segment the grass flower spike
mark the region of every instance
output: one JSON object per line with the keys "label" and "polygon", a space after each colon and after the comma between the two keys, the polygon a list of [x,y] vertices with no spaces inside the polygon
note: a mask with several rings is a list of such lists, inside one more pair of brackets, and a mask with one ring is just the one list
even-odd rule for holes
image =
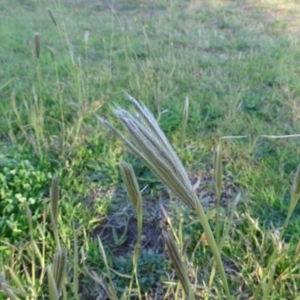
{"label": "grass flower spike", "polygon": [[52,226],[55,238],[58,248],[60,248],[60,243],[58,231],[58,223],[59,203],[59,184],[57,175],[54,175],[52,179],[52,183],[50,193],[50,209]]}
{"label": "grass flower spike", "polygon": [[166,245],[173,265],[179,280],[187,297],[187,299],[194,300],[195,298],[194,294],[192,290],[191,286],[187,273],[186,267],[183,262],[181,256],[173,238],[167,231],[163,229],[162,234],[164,240]]}
{"label": "grass flower spike", "polygon": [[107,126],[120,136],[131,151],[144,161],[145,164],[159,177],[161,181],[169,187],[175,195],[187,205],[190,209],[195,209],[195,201],[192,195],[193,193],[193,188],[181,162],[159,126],[155,118],[146,107],[137,102],[134,98],[130,97],[131,102],[134,104],[138,112],[134,116],[125,110],[120,108],[115,110],[115,114],[127,130],[134,143],[134,145],[126,138],[104,120],[100,119],[103,124]]}
{"label": "grass flower spike", "polygon": [[230,297],[229,290],[225,273],[218,248],[209,224],[202,206],[193,188],[186,172],[180,160],[164,134],[158,124],[156,120],[149,110],[142,104],[130,96],[129,97],[136,109],[136,113],[131,113],[121,108],[116,108],[115,113],[126,129],[133,143],[105,120],[100,119],[100,122],[112,130],[115,134],[119,136],[133,154],[139,157],[178,198],[185,203],[188,207],[196,212],[202,225],[210,247],[216,261],[228,300]]}
{"label": "grass flower spike", "polygon": [[35,45],[34,49],[35,57],[39,59],[40,56],[41,46],[40,36],[37,32],[34,36],[34,47]]}
{"label": "grass flower spike", "polygon": [[[137,240],[134,248],[133,259],[133,278],[135,278],[138,291],[139,299],[142,299],[137,275],[137,269],[138,261],[141,251],[142,247],[141,242],[142,228],[143,218],[143,214],[142,197],[134,171],[131,165],[127,163],[123,162],[120,165],[121,174],[126,187],[127,193],[136,211],[137,215]],[[128,292],[130,296],[132,287],[133,281],[131,280]]]}
{"label": "grass flower spike", "polygon": [[58,250],[54,257],[53,262],[52,270],[58,293],[59,295],[62,291],[62,289],[65,277],[67,261],[67,252],[66,248],[63,248],[62,246],[62,248]]}

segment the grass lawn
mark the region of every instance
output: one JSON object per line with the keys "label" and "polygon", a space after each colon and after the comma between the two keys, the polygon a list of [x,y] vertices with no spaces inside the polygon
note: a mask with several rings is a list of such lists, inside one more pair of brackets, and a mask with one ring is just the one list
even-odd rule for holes
{"label": "grass lawn", "polygon": [[[178,200],[142,162],[126,149],[120,139],[98,121],[101,117],[126,134],[112,110],[120,107],[133,111],[127,94],[143,102],[153,114],[184,165],[192,184],[201,183],[194,188],[209,218],[212,231],[226,238],[220,248],[222,260],[232,299],[300,299],[300,206],[290,207],[291,199],[296,203],[300,192],[292,188],[297,168],[300,163],[300,147],[299,136],[274,139],[269,136],[296,135],[300,132],[300,77],[299,1],[276,0],[152,1],[117,0],[113,1],[91,0],[1,0],[0,5],[0,244],[0,299],[50,299],[59,299],[49,291],[58,284],[55,266],[58,261],[66,272],[62,284],[62,299],[120,299],[174,299],[184,299],[184,293],[161,233],[164,227],[173,236],[185,266],[195,299],[227,299],[219,271],[213,276],[216,267],[202,226],[196,214]],[[135,277],[133,256],[137,235],[137,218],[135,208],[129,200],[120,171],[122,160],[133,166],[143,198],[143,227],[141,237],[141,250]],[[214,178],[217,169],[213,164],[215,148],[222,143],[222,179],[220,199],[221,207],[216,207],[217,189]],[[56,173],[59,181],[59,214],[55,222],[53,200],[57,191],[53,177]],[[186,130],[183,115],[187,98],[189,103]],[[283,226],[290,211],[288,227]],[[221,137],[243,136],[239,139]]]}

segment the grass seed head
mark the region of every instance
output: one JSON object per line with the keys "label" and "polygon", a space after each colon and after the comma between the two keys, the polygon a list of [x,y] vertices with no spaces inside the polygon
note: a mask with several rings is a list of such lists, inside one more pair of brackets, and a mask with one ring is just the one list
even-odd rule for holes
{"label": "grass seed head", "polygon": [[[133,141],[133,144],[129,142],[126,138],[122,138],[126,145],[144,162],[177,197],[192,209],[195,209],[195,205],[193,196],[193,189],[186,172],[182,164],[177,155],[159,126],[155,118],[146,107],[135,100],[134,98],[130,97],[131,102],[133,103],[137,110],[135,114],[132,114],[125,110],[120,108],[115,110],[115,114],[122,123]],[[107,126],[111,129],[113,127],[102,121]],[[112,130],[120,136],[115,129]]]}
{"label": "grass seed head", "polygon": [[52,179],[51,192],[50,191],[51,207],[51,215],[52,221],[55,225],[57,227],[58,214],[59,210],[59,184],[57,175],[54,175]]}
{"label": "grass seed head", "polygon": [[46,267],[46,268],[48,283],[49,295],[49,299],[52,300],[59,300],[60,296],[58,292],[56,284],[54,278],[51,265]]}
{"label": "grass seed head", "polygon": [[53,13],[51,9],[49,8],[47,8],[47,11],[51,19],[55,26],[57,26],[57,22],[56,21]]}
{"label": "grass seed head", "polygon": [[52,269],[53,273],[53,277],[55,281],[58,293],[60,294],[61,293],[64,282],[66,270],[67,258],[67,252],[66,248],[62,247],[54,256],[53,264]]}
{"label": "grass seed head", "polygon": [[123,161],[120,165],[121,174],[126,187],[127,192],[131,201],[132,201],[133,206],[137,209],[137,205],[141,198],[141,195],[136,177],[133,169],[131,165]]}
{"label": "grass seed head", "polygon": [[40,36],[37,32],[34,36],[35,55],[37,59],[38,57],[38,60],[40,56],[41,46]]}
{"label": "grass seed head", "polygon": [[222,154],[221,143],[220,141],[215,150],[214,161],[214,166],[215,180],[216,188],[218,193],[221,193],[222,177]]}
{"label": "grass seed head", "polygon": [[180,282],[189,300],[193,292],[192,292],[190,283],[189,279],[187,275],[186,267],[183,262],[181,256],[173,238],[167,231],[163,229],[162,234],[165,243],[169,252],[170,258]]}

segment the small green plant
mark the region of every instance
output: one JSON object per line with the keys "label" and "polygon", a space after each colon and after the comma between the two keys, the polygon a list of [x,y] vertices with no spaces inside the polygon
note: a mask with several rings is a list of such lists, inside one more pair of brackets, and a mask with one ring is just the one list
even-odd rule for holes
{"label": "small green plant", "polygon": [[[132,257],[120,257],[115,259],[112,265],[113,270],[118,273],[111,272],[111,276],[114,283],[117,289],[121,291],[130,286],[132,280],[136,284],[133,284],[131,290],[135,290],[139,298],[145,293],[149,291],[154,284],[161,281],[165,276],[166,263],[163,256],[155,253],[151,250],[145,250],[141,252],[141,253],[136,263]],[[134,269],[138,270],[137,277],[133,276],[132,279],[120,276],[120,274],[134,274]],[[127,294],[128,298],[131,296],[128,289]]]}
{"label": "small green plant", "polygon": [[[73,255],[73,263],[72,267],[74,276],[67,284],[66,276],[67,270],[67,251],[66,247],[62,246],[60,241],[58,224],[59,204],[59,188],[57,175],[54,175],[50,191],[50,212],[52,227],[52,231],[56,244],[56,251],[53,257],[53,261],[49,260],[46,253],[46,237],[48,234],[46,231],[46,218],[41,221],[32,219],[32,212],[27,203],[25,203],[26,218],[28,225],[30,241],[24,248],[19,250],[19,254],[26,257],[26,264],[23,263],[23,267],[29,270],[25,272],[26,276],[27,284],[21,281],[13,269],[5,267],[17,287],[17,289],[8,284],[0,273],[0,287],[3,291],[5,295],[11,299],[19,299],[16,295],[23,295],[26,299],[35,299],[42,295],[49,295],[49,300],[59,300],[62,296],[66,299],[67,295],[66,286],[70,287],[75,299],[79,299],[78,288],[78,249],[74,248]],[[40,235],[41,242],[38,242],[34,233],[34,224],[37,224],[40,231]],[[44,285],[44,278],[47,272],[47,286]],[[77,246],[77,236],[73,239],[74,246]],[[46,209],[46,204],[43,208]]]}
{"label": "small green plant", "polygon": [[22,234],[27,226],[26,218],[24,214],[25,204],[28,204],[34,212],[34,217],[35,219],[39,218],[43,206],[40,200],[45,192],[45,188],[51,175],[43,170],[41,170],[35,166],[28,160],[18,158],[0,157],[0,238],[4,238],[6,236],[10,236],[16,238]]}

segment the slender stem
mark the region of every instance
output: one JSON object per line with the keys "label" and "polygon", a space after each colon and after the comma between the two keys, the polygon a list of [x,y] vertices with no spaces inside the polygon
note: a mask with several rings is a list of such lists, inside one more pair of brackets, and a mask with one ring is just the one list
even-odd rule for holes
{"label": "slender stem", "polygon": [[220,204],[221,192],[217,187],[216,196],[216,206],[215,223],[215,231],[216,243],[219,244],[220,240],[220,227],[219,222]]}
{"label": "slender stem", "polygon": [[229,289],[225,272],[221,257],[216,241],[214,237],[210,226],[207,219],[204,211],[201,204],[200,203],[198,198],[195,193],[193,196],[194,196],[196,207],[196,213],[197,213],[204,230],[207,240],[211,250],[216,262],[223,284],[224,289],[228,300],[231,299]]}

